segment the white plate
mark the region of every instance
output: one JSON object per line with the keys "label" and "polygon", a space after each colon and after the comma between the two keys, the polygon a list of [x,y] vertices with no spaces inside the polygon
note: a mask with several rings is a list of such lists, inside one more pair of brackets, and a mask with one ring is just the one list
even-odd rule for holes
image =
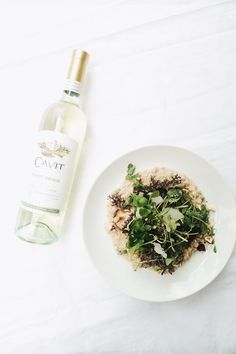
{"label": "white plate", "polygon": [[[236,231],[236,207],[231,191],[217,171],[207,162],[196,154],[181,148],[170,146],[152,146],[142,148],[128,153],[111,163],[99,176],[92,187],[87,199],[84,211],[83,225],[84,237],[88,252],[95,266],[104,277],[118,289],[133,297],[149,301],[169,301],[179,299],[195,293],[210,283],[221,271],[227,262],[232,252],[235,243]],[[135,272],[128,260],[117,254],[110,237],[105,230],[107,196],[119,187],[126,174],[127,166],[130,162],[136,165],[138,171],[157,166],[164,166],[186,174],[201,190],[209,203],[215,210],[214,220],[216,231],[215,240],[216,238],[217,253],[213,252],[212,248],[208,248],[207,252],[197,252],[180,268],[173,275],[161,275],[149,269],[139,269]]]}

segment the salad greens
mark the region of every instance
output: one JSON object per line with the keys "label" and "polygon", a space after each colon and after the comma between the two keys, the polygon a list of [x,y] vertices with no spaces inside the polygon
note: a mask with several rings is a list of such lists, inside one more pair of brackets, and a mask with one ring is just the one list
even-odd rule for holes
{"label": "salad greens", "polygon": [[[183,262],[184,250],[190,247],[192,242],[202,236],[208,236],[211,241],[210,243],[214,243],[213,235],[214,231],[212,226],[209,221],[209,210],[202,198],[202,204],[199,208],[195,206],[191,197],[181,185],[181,177],[176,174],[173,178],[160,182],[152,176],[150,185],[144,185],[133,164],[129,164],[126,179],[133,183],[133,191],[126,200],[120,197],[118,193],[112,195],[113,203],[116,204],[114,199],[118,200],[118,206],[124,209],[130,210],[130,217],[123,225],[122,230],[127,236],[127,251],[131,254],[137,253],[141,261],[144,265],[150,263],[157,266],[165,272],[167,268],[170,273],[174,271],[173,265]],[[205,251],[204,239],[199,243],[198,250]],[[214,250],[216,253],[216,246]]]}

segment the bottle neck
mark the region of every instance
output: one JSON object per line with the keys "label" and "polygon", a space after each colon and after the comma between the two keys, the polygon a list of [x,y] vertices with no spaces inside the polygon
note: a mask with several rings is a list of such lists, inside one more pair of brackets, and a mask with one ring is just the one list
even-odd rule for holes
{"label": "bottle neck", "polygon": [[81,97],[82,85],[81,83],[77,81],[73,81],[67,80],[64,86],[64,88],[61,100],[66,102],[74,104],[78,106],[81,106]]}

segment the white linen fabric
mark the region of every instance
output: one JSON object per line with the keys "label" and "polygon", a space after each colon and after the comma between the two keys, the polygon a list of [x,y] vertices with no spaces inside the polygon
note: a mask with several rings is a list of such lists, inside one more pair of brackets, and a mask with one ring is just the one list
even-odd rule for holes
{"label": "white linen fabric", "polygon": [[[128,151],[145,145],[170,144],[188,148],[210,161],[221,173],[231,186],[235,196],[236,188],[236,1],[196,0],[134,1],[130,0],[48,1],[20,1],[0,2],[0,40],[1,46],[0,69],[1,119],[0,141],[1,155],[1,189],[0,306],[0,353],[27,354],[107,353],[210,354],[232,354],[236,352],[236,256],[235,251],[224,270],[213,283],[199,293],[185,299],[170,303],[148,303],[130,298],[110,287],[94,269],[84,248],[82,236],[82,217],[84,201],[91,185],[100,171],[113,159]],[[14,227],[21,190],[26,178],[27,160],[42,111],[60,96],[71,52],[73,47],[80,47],[90,52],[91,60],[84,95],[84,108],[89,121],[88,133],[80,163],[80,169],[73,191],[63,235],[57,244],[49,246],[37,246],[18,240],[14,235]]]}

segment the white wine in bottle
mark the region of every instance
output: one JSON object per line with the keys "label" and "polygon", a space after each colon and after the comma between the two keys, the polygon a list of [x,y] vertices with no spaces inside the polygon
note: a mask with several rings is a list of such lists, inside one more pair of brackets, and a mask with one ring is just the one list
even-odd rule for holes
{"label": "white wine in bottle", "polygon": [[83,84],[86,68],[89,56],[86,52],[79,50],[74,50],[72,56],[71,62],[61,100],[48,108],[42,118],[32,151],[31,170],[26,192],[21,202],[16,225],[16,235],[23,240],[34,243],[43,244],[50,244],[57,240],[61,232],[67,204],[70,194],[78,160],[81,150],[86,131],[86,118],[80,107],[81,91]]}

